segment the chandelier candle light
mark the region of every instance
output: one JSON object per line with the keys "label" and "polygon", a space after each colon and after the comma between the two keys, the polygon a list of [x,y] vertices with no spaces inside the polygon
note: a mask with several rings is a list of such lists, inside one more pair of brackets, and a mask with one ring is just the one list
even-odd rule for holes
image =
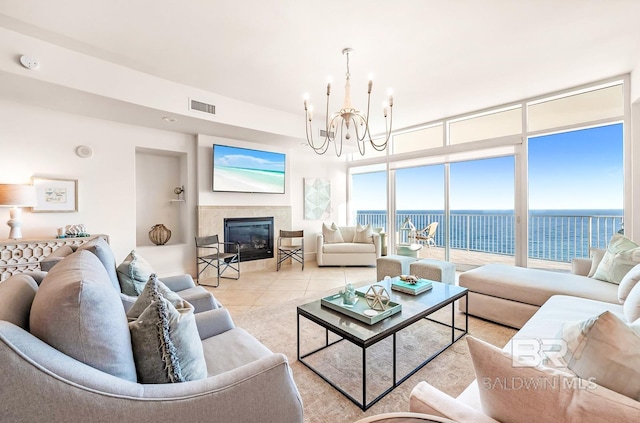
{"label": "chandelier candle light", "polygon": [[[351,91],[349,65],[349,55],[353,52],[353,48],[345,48],[341,51],[346,57],[347,67],[344,102],[342,108],[329,116],[329,101],[331,90],[331,83],[327,83],[327,93],[325,131],[325,135],[323,140],[314,141],[312,124],[313,108],[305,95],[304,106],[306,117],[306,135],[308,143],[316,153],[322,155],[327,151],[329,144],[333,141],[337,157],[341,156],[344,139],[349,141],[351,137],[350,128],[353,126],[360,155],[365,155],[365,144],[369,142],[375,150],[380,151],[386,149],[391,132],[392,122],[393,98],[390,94],[387,103],[383,104],[383,110],[385,121],[385,133],[383,142],[377,143],[372,139],[369,127],[369,116],[371,96],[373,82],[370,78],[368,83],[367,114],[355,109],[351,102]],[[336,138],[338,129],[340,130],[339,147]]]}

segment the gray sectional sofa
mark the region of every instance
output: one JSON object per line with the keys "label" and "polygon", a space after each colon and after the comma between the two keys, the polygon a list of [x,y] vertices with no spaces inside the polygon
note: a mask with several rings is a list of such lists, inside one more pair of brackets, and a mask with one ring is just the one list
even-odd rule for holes
{"label": "gray sectional sofa", "polygon": [[[192,305],[184,304],[175,320],[169,320],[169,330],[173,331],[173,324],[189,324],[192,331],[189,345],[198,350],[200,365],[204,361],[204,374],[178,383],[139,383],[142,366],[133,341],[132,327],[118,290],[114,288],[105,269],[96,256],[84,249],[68,256],[47,273],[15,275],[0,284],[0,370],[6,382],[0,392],[0,422],[66,422],[76,420],[91,422],[135,421],[246,422],[303,422],[303,407],[286,355],[272,352],[244,330],[236,327],[225,307],[194,313]],[[175,341],[173,350],[162,341],[162,350],[171,353],[171,367],[176,368],[172,357],[181,350]],[[166,372],[165,365],[157,371]]]}

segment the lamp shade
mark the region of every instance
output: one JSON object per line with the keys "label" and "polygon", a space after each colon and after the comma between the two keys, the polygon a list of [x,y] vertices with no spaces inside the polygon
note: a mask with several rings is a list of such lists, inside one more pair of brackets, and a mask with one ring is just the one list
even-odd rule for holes
{"label": "lamp shade", "polygon": [[0,184],[0,207],[15,207],[36,206],[37,204],[35,187],[31,185],[7,184]]}

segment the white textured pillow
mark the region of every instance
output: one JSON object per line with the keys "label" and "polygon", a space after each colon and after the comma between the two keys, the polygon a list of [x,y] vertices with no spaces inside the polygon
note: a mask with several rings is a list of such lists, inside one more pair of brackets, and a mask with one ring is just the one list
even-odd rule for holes
{"label": "white textured pillow", "polygon": [[607,250],[603,249],[597,249],[595,248],[590,250],[590,257],[592,261],[590,270],[587,276],[589,277],[593,277],[604,256]]}
{"label": "white textured pillow", "polygon": [[619,285],[618,290],[618,300],[620,304],[623,304],[633,288],[634,288],[640,279],[640,263],[634,267],[624,276]]}
{"label": "white textured pillow", "polygon": [[623,235],[617,234],[612,237],[606,252],[595,273],[593,278],[617,284],[619,284],[623,278],[635,265],[640,264],[640,246],[627,238]]}
{"label": "white textured pillow", "polygon": [[627,322],[632,323],[640,319],[640,282],[631,290],[625,301],[623,305],[623,311]]}
{"label": "white textured pillow", "polygon": [[634,399],[640,400],[640,341],[640,336],[625,323],[608,310],[598,316],[582,321],[564,323],[561,332],[563,339],[566,343],[567,349],[564,360],[568,368],[581,378],[594,381],[599,385],[603,386]]}
{"label": "white textured pillow", "polygon": [[330,228],[326,223],[323,223],[322,231],[324,240],[324,243],[343,243],[344,241],[341,233],[339,228],[333,222]]}
{"label": "white textured pillow", "polygon": [[[573,410],[572,421],[586,420],[588,416],[590,421],[609,421],[611,414],[611,398],[606,396],[606,392],[601,392],[602,388],[591,382],[579,379],[567,372],[543,366],[529,367],[514,367],[512,355],[485,342],[468,335],[467,340],[477,378],[482,409],[488,415],[497,421],[520,423],[569,421],[558,417],[566,415],[567,409]],[[615,412],[633,421],[632,417],[638,409],[615,407]]]}
{"label": "white textured pillow", "polygon": [[370,225],[363,226],[359,224],[357,224],[353,243],[373,243],[373,232]]}

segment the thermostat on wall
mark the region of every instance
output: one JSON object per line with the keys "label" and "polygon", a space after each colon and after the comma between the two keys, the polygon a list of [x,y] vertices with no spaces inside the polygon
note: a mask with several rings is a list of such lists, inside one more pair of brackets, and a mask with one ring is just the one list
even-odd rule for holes
{"label": "thermostat on wall", "polygon": [[88,146],[84,145],[81,145],[76,148],[76,153],[79,157],[84,158],[88,158],[92,156],[93,152],[92,148]]}

